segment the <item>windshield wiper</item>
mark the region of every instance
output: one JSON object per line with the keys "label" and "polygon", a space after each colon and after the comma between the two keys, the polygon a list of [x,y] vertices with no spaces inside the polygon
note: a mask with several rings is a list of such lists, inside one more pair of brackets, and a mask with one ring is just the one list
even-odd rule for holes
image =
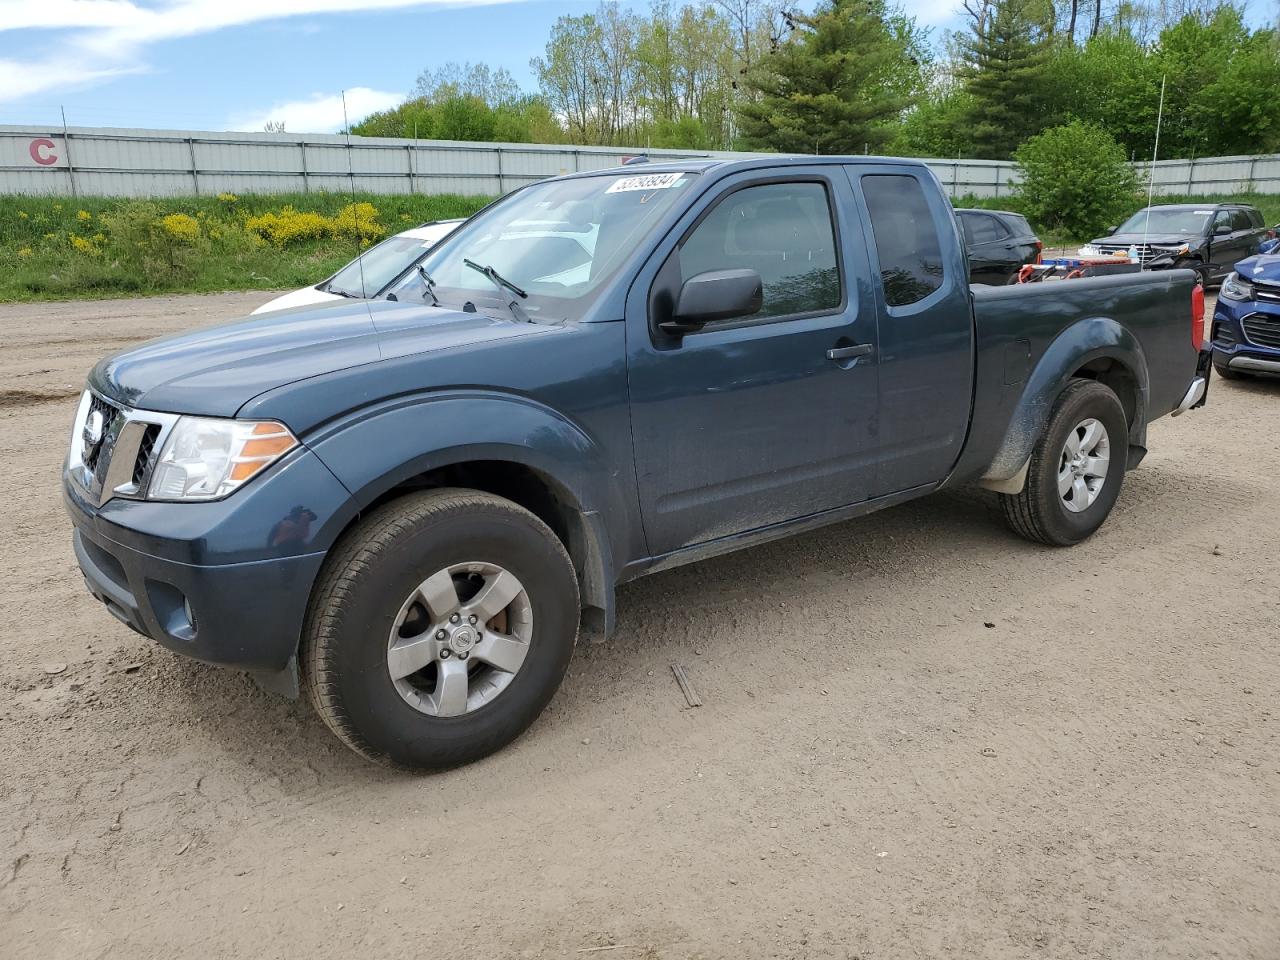
{"label": "windshield wiper", "polygon": [[[464,257],[463,263],[470,268],[482,274],[501,290],[505,288],[523,299],[528,298],[528,293],[518,286],[500,275],[491,265],[481,265]],[[508,304],[508,308],[518,321],[533,323],[532,319],[523,309],[516,300],[511,300]]]}
{"label": "windshield wiper", "polygon": [[426,290],[431,299],[433,305],[438,307],[441,306],[437,296],[434,292],[435,282],[425,268],[420,263],[416,265],[416,269],[422,280]]}
{"label": "windshield wiper", "polygon": [[524,290],[499,274],[492,266],[479,264],[464,257],[463,264],[481,273],[497,286],[506,288],[525,300],[529,294]]}

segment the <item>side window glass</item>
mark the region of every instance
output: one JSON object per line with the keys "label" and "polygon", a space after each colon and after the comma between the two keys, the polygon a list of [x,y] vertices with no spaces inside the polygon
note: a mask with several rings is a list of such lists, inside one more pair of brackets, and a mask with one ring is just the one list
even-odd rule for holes
{"label": "side window glass", "polygon": [[995,219],[985,215],[974,215],[971,219],[971,235],[975,243],[982,243],[993,242],[999,239],[1002,234]]}
{"label": "side window glass", "polygon": [[777,317],[839,308],[842,298],[831,209],[825,186],[812,182],[794,182],[749,187],[726,194],[685,240],[677,253],[683,281],[706,271],[748,268],[756,270],[762,279],[763,306],[753,317]]}
{"label": "side window glass", "polygon": [[870,215],[886,300],[890,306],[904,306],[920,301],[941,287],[944,277],[944,267],[937,230],[928,206],[926,195],[920,182],[914,175],[865,175],[861,180]]}
{"label": "side window glass", "polygon": [[1246,231],[1252,228],[1251,220],[1248,211],[1241,209],[1233,211],[1232,224],[1233,230],[1240,231]]}
{"label": "side window glass", "polygon": [[1217,212],[1214,221],[1214,230],[1221,226],[1231,226],[1231,213],[1227,210],[1221,210]]}

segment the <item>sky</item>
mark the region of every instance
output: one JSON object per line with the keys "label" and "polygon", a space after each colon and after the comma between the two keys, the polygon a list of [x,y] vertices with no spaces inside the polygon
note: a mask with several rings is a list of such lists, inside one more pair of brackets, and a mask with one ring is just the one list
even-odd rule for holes
{"label": "sky", "polygon": [[[62,109],[69,125],[209,130],[261,130],[266,121],[283,120],[289,132],[333,132],[343,125],[341,92],[345,90],[350,121],[399,103],[414,85],[418,72],[450,62],[480,61],[507,68],[526,90],[537,86],[528,61],[540,54],[558,16],[590,12],[597,0],[153,0],[0,0],[0,124],[60,125]],[[923,23],[951,27],[960,0],[909,0],[903,5]]]}
{"label": "sky", "polygon": [[[528,61],[541,53],[554,21],[561,15],[590,12],[595,0],[157,0],[0,0],[0,124],[60,125],[64,109],[68,125],[208,130],[260,130],[267,121],[284,121],[288,132],[332,132],[343,126],[343,90],[350,121],[399,103],[414,85],[418,72],[450,62],[480,61],[509,70],[526,90],[537,87]],[[960,26],[960,0],[901,0],[906,11],[937,31]]]}

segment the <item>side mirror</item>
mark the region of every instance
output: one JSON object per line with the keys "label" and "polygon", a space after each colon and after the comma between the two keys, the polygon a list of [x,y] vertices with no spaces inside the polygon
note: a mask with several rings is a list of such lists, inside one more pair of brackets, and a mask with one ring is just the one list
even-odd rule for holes
{"label": "side mirror", "polygon": [[1106,231],[1106,235],[1110,236],[1115,234],[1119,229],[1119,225],[1113,225],[1108,227]]}
{"label": "side mirror", "polygon": [[706,324],[750,315],[759,311],[763,302],[762,279],[754,269],[727,269],[704,272],[691,277],[683,283],[671,319],[658,325],[665,332],[677,336],[698,331]]}
{"label": "side mirror", "polygon": [[1220,224],[1214,227],[1213,234],[1217,236],[1229,235],[1233,232],[1232,227],[1228,224]]}

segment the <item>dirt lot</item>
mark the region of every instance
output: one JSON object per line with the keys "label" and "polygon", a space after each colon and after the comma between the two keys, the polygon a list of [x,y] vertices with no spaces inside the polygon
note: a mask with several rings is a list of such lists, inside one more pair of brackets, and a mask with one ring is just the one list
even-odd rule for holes
{"label": "dirt lot", "polygon": [[[621,630],[610,644],[583,646],[554,705],[526,736],[495,758],[442,776],[410,777],[371,767],[339,746],[308,708],[260,693],[247,678],[180,660],[116,624],[85,591],[75,568],[57,486],[78,384],[97,356],[138,339],[243,313],[263,296],[225,296],[0,308],[0,458],[9,482],[0,515],[0,743],[0,955],[9,958],[508,957],[731,958],[1280,958],[1280,383],[1213,383],[1209,409],[1153,427],[1149,460],[1127,480],[1116,514],[1093,541],[1067,552],[1036,548],[1006,533],[986,492],[951,493],[787,541],[633,583],[621,591]],[[706,706],[687,709],[668,667],[684,663]]]}

